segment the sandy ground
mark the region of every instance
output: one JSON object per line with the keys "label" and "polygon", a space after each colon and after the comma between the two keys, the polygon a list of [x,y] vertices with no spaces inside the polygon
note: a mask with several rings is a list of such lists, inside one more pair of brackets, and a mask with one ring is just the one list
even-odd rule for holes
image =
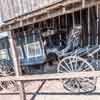
{"label": "sandy ground", "polygon": [[[27,100],[100,100],[100,77],[97,82],[97,87],[96,91],[92,92],[94,93],[88,94],[83,94],[77,95],[79,94],[74,95],[76,94],[72,94],[65,90],[64,89],[60,81],[59,80],[47,81],[42,82],[44,81],[37,81],[25,83],[25,92],[29,93],[27,95]],[[15,94],[12,95],[10,94],[6,95],[7,96],[3,95],[0,95],[0,100],[20,100],[20,99],[19,95]]]}

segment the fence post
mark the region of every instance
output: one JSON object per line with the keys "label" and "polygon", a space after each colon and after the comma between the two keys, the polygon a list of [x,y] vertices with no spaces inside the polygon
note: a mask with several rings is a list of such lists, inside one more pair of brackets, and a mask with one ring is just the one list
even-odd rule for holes
{"label": "fence post", "polygon": [[[13,32],[9,32],[9,41],[11,50],[11,54],[14,66],[15,70],[16,76],[18,76],[22,75],[22,73],[19,61],[16,51],[16,43],[14,37],[14,33]],[[19,88],[20,96],[20,100],[26,100],[26,99],[24,91],[24,86],[23,81],[19,81]]]}

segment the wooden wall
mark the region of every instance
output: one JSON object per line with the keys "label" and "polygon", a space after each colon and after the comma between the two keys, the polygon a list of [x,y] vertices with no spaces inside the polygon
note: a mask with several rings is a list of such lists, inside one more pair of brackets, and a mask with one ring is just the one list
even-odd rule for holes
{"label": "wooden wall", "polygon": [[26,13],[28,13],[43,7],[53,4],[64,0],[0,0],[0,16],[1,16],[5,19],[3,20],[8,20],[15,17],[16,16],[22,15]]}

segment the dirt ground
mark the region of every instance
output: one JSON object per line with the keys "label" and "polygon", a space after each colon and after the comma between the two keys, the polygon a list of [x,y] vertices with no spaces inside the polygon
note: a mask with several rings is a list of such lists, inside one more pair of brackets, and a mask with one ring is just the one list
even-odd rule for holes
{"label": "dirt ground", "polygon": [[[59,80],[47,81],[37,81],[25,83],[25,92],[29,94],[25,94],[27,95],[27,100],[100,100],[100,77],[97,82],[97,86],[96,91],[92,92],[94,93],[86,94],[79,94],[81,95],[77,94],[73,94],[68,92],[69,91],[64,90],[64,89],[60,81]],[[12,94],[14,95],[8,94],[6,96],[4,95],[0,95],[0,100],[20,100],[20,98],[18,94]]]}

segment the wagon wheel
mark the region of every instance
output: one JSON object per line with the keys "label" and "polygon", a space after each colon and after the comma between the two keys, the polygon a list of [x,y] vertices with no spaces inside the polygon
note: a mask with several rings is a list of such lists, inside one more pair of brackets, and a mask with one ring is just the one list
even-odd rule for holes
{"label": "wagon wheel", "polygon": [[[14,81],[0,81],[0,90],[3,90],[1,89],[6,90],[7,90],[11,89],[18,90],[18,86],[17,82],[13,80]],[[0,69],[3,71],[0,72],[0,76],[4,77],[9,76],[14,74],[14,72],[9,72],[9,69],[7,69],[8,66],[4,66],[4,65],[2,66],[7,68],[5,69],[7,70],[4,70]],[[7,73],[7,71],[8,71],[8,72]]]}
{"label": "wagon wheel", "polygon": [[[67,57],[61,60],[59,64],[58,63],[57,72],[62,73],[67,72],[67,73],[71,72],[75,72],[88,71],[93,71],[95,70],[91,64],[87,62],[88,61],[80,57],[76,56],[70,56],[68,57]],[[66,79],[62,80],[63,84],[63,87],[67,90],[74,93],[85,93],[94,91],[96,87],[96,77],[92,77],[86,78],[88,77],[83,77],[81,78],[76,78]]]}
{"label": "wagon wheel", "polygon": [[1,81],[0,84],[1,91],[2,89],[7,91],[8,90],[14,90],[14,91],[18,90],[18,86],[16,82],[17,81]]}
{"label": "wagon wheel", "polygon": [[[17,91],[18,89],[18,85],[16,81],[12,80],[13,81],[0,81],[0,90],[2,90],[2,89],[7,91],[10,90],[14,91],[12,90]],[[5,76],[4,75],[4,77],[5,77]]]}

